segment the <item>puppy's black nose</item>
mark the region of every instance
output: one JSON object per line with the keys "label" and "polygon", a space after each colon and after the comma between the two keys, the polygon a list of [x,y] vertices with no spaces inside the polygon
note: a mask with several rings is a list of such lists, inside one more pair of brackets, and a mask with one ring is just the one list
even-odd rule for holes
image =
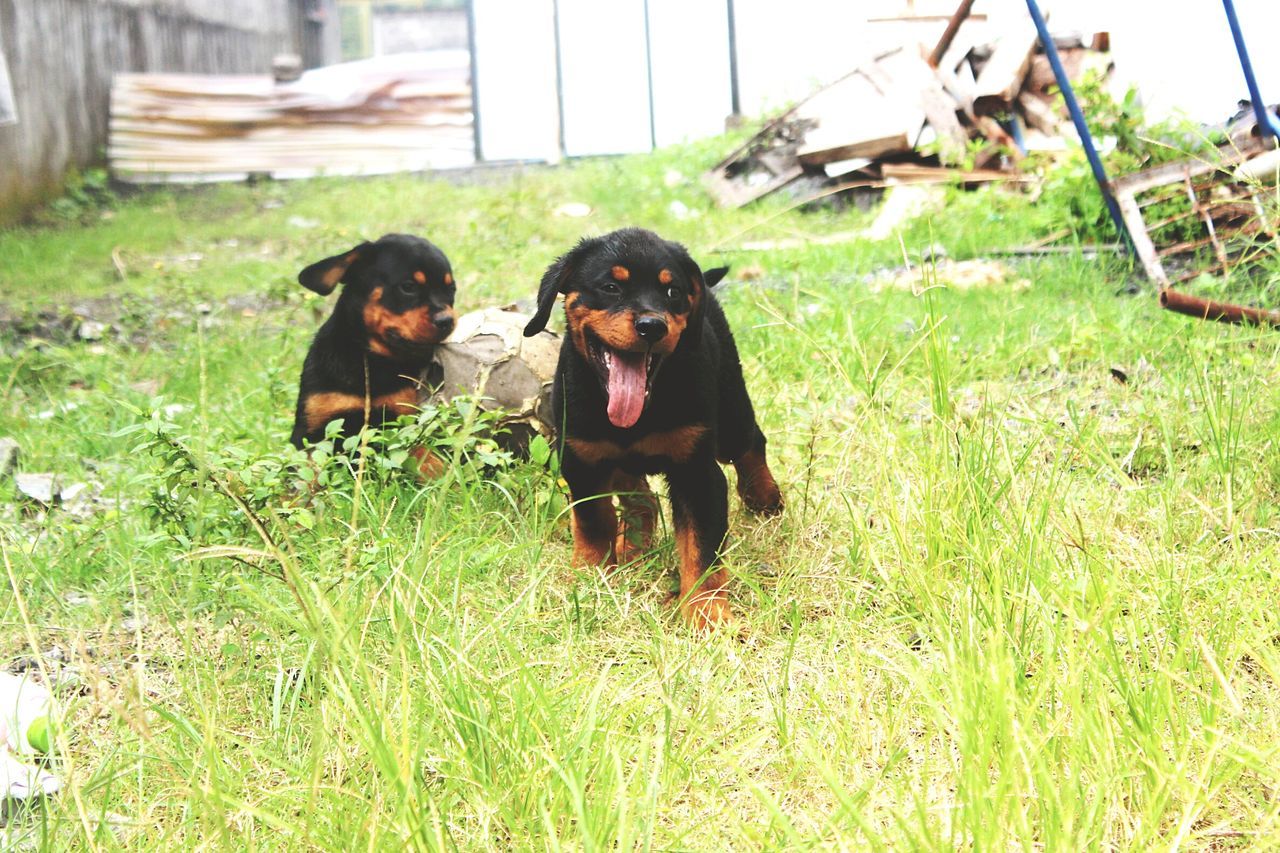
{"label": "puppy's black nose", "polygon": [[652,342],[659,340],[667,335],[668,327],[663,318],[655,315],[643,315],[635,319],[634,326],[638,335],[644,340]]}
{"label": "puppy's black nose", "polygon": [[455,324],[454,316],[450,313],[440,313],[433,316],[433,322],[440,334],[447,335],[451,332]]}

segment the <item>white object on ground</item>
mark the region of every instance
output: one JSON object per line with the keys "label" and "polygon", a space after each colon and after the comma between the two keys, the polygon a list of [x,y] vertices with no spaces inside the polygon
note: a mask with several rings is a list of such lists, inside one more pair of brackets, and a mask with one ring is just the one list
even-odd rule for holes
{"label": "white object on ground", "polygon": [[53,774],[20,760],[19,755],[36,755],[39,751],[28,741],[28,735],[34,724],[42,729],[46,738],[49,734],[48,727],[51,711],[51,696],[46,688],[27,678],[0,671],[0,807],[7,800],[25,800],[36,796],[53,794],[61,788],[61,780]]}
{"label": "white object on ground", "polygon": [[60,778],[51,773],[20,761],[14,756],[0,752],[0,802],[10,799],[23,800],[42,795],[51,795],[60,790],[62,784]]}
{"label": "white object on ground", "polygon": [[877,217],[863,233],[868,240],[883,240],[892,236],[913,220],[942,206],[945,199],[945,192],[941,187],[925,185],[899,185],[891,188],[886,194]]}
{"label": "white object on ground", "polygon": [[27,498],[44,505],[51,505],[59,489],[56,475],[45,473],[23,473],[16,475],[15,480],[18,491]]}
{"label": "white object on ground", "polygon": [[52,711],[52,696],[44,686],[26,677],[0,671],[0,752],[5,750],[23,754],[35,754],[46,750],[37,748],[28,737],[33,728],[42,733],[33,739],[48,744],[48,727]]}
{"label": "white object on ground", "polygon": [[592,208],[587,204],[580,202],[567,202],[556,207],[553,211],[554,215],[558,216],[574,218],[580,218],[588,216],[592,213]]}

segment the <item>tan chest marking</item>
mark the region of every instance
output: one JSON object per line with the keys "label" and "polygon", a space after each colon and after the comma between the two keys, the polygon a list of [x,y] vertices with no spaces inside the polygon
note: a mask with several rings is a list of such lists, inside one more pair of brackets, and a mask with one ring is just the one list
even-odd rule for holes
{"label": "tan chest marking", "polygon": [[419,406],[419,401],[417,388],[411,385],[397,391],[374,398],[372,405],[373,411],[388,410],[384,416],[393,418],[400,415],[417,413]]}
{"label": "tan chest marking", "polygon": [[666,431],[648,434],[637,441],[624,447],[611,441],[568,438],[566,443],[580,459],[592,465],[629,456],[665,457],[679,464],[688,461],[707,432],[707,426],[700,424],[693,424]]}
{"label": "tan chest marking", "polygon": [[338,392],[320,392],[308,396],[304,403],[304,413],[308,431],[316,430],[333,420],[345,417],[354,413],[362,413],[364,408],[364,397]]}
{"label": "tan chest marking", "polygon": [[[320,392],[308,396],[304,403],[304,414],[309,432],[313,431],[336,419],[354,415],[364,416],[365,397],[339,392]],[[412,414],[418,410],[417,388],[409,386],[404,389],[374,398],[371,402],[371,412],[392,418],[404,414]]]}

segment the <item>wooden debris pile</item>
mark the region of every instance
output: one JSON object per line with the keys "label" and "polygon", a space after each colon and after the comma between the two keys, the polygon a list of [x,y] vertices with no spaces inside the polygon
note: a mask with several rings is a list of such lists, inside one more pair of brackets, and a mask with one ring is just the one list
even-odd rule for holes
{"label": "wooden debris pile", "polygon": [[373,174],[469,166],[474,160],[472,98],[466,52],[458,56],[435,54],[406,54],[329,66],[307,72],[294,82],[277,82],[273,77],[152,73],[117,75],[113,81],[108,156],[113,174],[120,180],[139,183],[241,180],[252,174],[277,178]]}
{"label": "wooden debris pile", "polygon": [[[967,20],[973,0],[965,0],[932,50],[911,46],[888,51],[825,87],[767,124],[759,133],[704,176],[704,184],[721,206],[738,207],[793,184],[808,189],[814,177],[839,187],[881,187],[896,183],[1020,181],[1017,165],[1027,151],[1062,147],[1073,128],[1053,93],[1055,81],[1029,16]],[[1055,40],[1069,75],[1076,79],[1089,69],[1109,70],[1108,37],[1103,32],[1090,38],[1071,36]]]}

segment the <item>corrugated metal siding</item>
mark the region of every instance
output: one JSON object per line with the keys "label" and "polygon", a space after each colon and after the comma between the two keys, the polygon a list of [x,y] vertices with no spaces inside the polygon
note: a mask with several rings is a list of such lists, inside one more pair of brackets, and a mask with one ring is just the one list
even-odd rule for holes
{"label": "corrugated metal siding", "polygon": [[0,221],[12,220],[31,204],[57,190],[69,169],[98,160],[107,138],[109,90],[113,73],[121,71],[183,71],[217,73],[269,72],[273,55],[290,47],[290,0],[5,0],[0,0],[0,38],[13,80],[19,118],[17,125],[0,127]]}

